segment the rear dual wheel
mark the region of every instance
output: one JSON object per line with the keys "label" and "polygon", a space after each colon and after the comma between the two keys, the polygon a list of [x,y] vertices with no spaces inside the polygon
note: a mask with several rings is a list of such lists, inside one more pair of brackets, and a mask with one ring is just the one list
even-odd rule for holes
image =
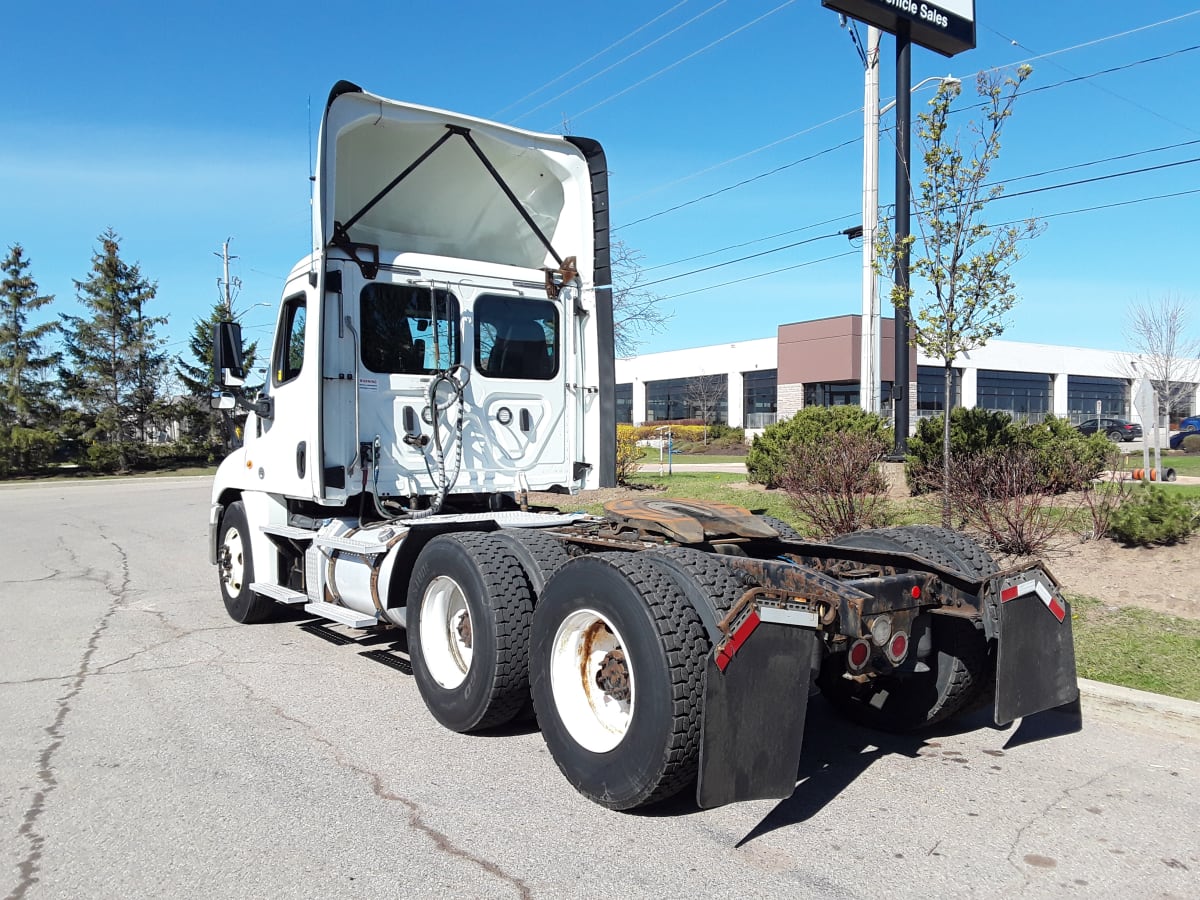
{"label": "rear dual wheel", "polygon": [[630,809],[666,799],[694,782],[698,767],[704,664],[711,644],[699,617],[681,589],[678,575],[651,560],[651,554],[607,553],[571,560],[549,580],[534,612],[530,654],[531,684],[534,706],[548,749],[563,774],[583,795],[611,809]]}
{"label": "rear dual wheel", "polygon": [[434,537],[421,551],[411,576],[407,600],[406,623],[414,678],[425,705],[442,725],[457,732],[482,730],[507,723],[518,714],[528,699],[528,655],[533,596],[527,575],[512,552],[488,533],[466,532]]}

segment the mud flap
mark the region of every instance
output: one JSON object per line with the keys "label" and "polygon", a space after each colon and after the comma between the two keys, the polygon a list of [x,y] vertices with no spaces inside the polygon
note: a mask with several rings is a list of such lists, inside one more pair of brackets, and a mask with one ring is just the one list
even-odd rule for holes
{"label": "mud flap", "polygon": [[997,725],[1005,725],[1017,718],[1070,703],[1079,696],[1076,672],[1070,606],[1057,590],[1040,578],[1023,575],[1002,590],[999,617],[994,717]]}
{"label": "mud flap", "polygon": [[756,799],[784,799],[792,795],[796,785],[817,635],[812,629],[761,621],[737,648],[735,655],[725,656],[723,672],[719,647],[710,652],[706,667],[697,802],[703,808]]}

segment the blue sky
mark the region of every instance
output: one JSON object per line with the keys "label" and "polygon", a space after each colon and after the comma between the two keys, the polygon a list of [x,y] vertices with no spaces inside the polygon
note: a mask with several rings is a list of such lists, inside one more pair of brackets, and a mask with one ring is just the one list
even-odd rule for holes
{"label": "blue sky", "polygon": [[[655,285],[673,319],[665,331],[644,340],[645,352],[773,336],[778,323],[860,311],[861,256],[843,237],[822,237],[860,222],[862,67],[848,34],[817,0],[611,0],[607,3],[433,2],[331,4],[294,1],[209,5],[110,3],[17,4],[7,10],[0,76],[8,89],[0,113],[0,247],[22,243],[42,292],[57,295],[55,311],[78,312],[72,280],[86,277],[98,234],[111,225],[122,237],[123,255],[159,285],[156,313],[170,317],[164,333],[174,353],[217,297],[220,243],[231,236],[244,321],[255,338],[269,334],[273,306],[288,269],[308,249],[310,141],[331,84],[344,77],[377,94],[551,131],[570,130],[602,141],[609,159],[615,237],[641,253],[649,282],[813,237],[813,242]],[[1043,215],[1048,226],[1014,270],[1021,298],[1005,338],[1111,349],[1123,347],[1122,319],[1129,302],[1172,293],[1196,302],[1197,208],[1200,194],[1200,5],[1184,2],[977,0],[978,48],[951,59],[914,48],[913,84],[930,75],[960,75],[969,91],[975,72],[1032,59],[1034,74],[1008,128],[996,177],[1017,178],[1009,192],[1049,188],[994,204],[993,221]],[[881,95],[890,100],[894,84],[892,39],[884,35]],[[891,144],[881,146],[881,203],[892,199]],[[1115,175],[1068,188],[1058,184]],[[915,94],[914,115],[930,95]]]}

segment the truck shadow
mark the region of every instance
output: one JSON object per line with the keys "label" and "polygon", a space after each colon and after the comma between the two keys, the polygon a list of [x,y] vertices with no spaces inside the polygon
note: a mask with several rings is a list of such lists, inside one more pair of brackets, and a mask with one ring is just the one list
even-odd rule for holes
{"label": "truck shadow", "polygon": [[792,796],[782,801],[734,846],[740,847],[765,834],[812,819],[879,759],[895,754],[914,759],[939,753],[956,762],[967,763],[967,757],[955,751],[943,751],[939,739],[981,730],[988,730],[1009,736],[1000,748],[982,750],[990,756],[1003,756],[1006,750],[1025,744],[1079,731],[1083,727],[1078,702],[1023,718],[1016,727],[994,725],[990,708],[982,708],[919,734],[889,734],[869,729],[847,721],[820,697],[814,697],[810,702],[796,790]]}

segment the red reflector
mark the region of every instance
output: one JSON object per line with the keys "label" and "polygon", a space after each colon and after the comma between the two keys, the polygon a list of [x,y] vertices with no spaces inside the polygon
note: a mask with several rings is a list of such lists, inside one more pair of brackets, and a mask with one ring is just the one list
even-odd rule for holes
{"label": "red reflector", "polygon": [[1011,587],[1004,589],[1001,594],[1001,598],[1002,602],[1007,602],[1018,597],[1019,586],[1011,586]]}
{"label": "red reflector", "polygon": [[903,632],[899,632],[894,635],[890,645],[890,656],[893,661],[898,661],[904,658],[907,652],[907,636]]}
{"label": "red reflector", "polygon": [[865,666],[869,659],[870,653],[870,646],[866,640],[857,640],[851,647],[848,656],[850,667],[855,670],[860,670]]}
{"label": "red reflector", "polygon": [[911,589],[911,595],[913,599],[919,599],[921,596],[921,589],[919,585],[914,585]]}

